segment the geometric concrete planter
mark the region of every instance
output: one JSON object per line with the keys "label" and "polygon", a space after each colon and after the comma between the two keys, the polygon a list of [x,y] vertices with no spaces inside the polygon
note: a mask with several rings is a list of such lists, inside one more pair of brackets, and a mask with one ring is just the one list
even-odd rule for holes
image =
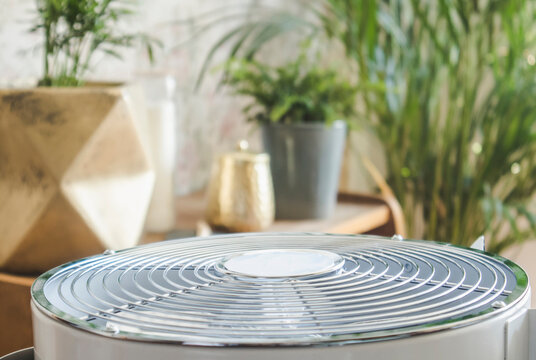
{"label": "geometric concrete planter", "polygon": [[20,90],[0,90],[0,270],[15,273],[39,273],[70,260],[102,252],[106,249],[118,249],[134,246],[140,238],[154,183],[154,175],[136,117],[144,112],[134,109],[138,102],[132,98],[133,88],[114,86],[89,86],[77,88],[40,88]]}

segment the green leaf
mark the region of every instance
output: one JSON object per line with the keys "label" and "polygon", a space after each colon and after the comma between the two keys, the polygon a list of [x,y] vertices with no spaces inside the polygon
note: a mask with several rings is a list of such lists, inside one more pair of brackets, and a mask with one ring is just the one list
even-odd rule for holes
{"label": "green leaf", "polygon": [[118,30],[118,22],[134,13],[131,2],[127,0],[36,0],[36,18],[33,25],[29,30],[33,32],[42,31],[44,36],[43,47],[43,58],[44,70],[43,79],[38,83],[48,86],[79,86],[83,84],[82,80],[96,52],[99,51],[117,58],[121,58],[119,49],[131,47],[139,43],[145,46],[151,59],[154,57],[152,46],[159,42],[142,34],[132,34],[124,33]]}

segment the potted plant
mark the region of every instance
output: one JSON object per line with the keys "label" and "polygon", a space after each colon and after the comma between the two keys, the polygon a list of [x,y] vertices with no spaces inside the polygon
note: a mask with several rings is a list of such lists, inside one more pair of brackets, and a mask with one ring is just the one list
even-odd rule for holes
{"label": "potted plant", "polygon": [[233,55],[251,58],[268,42],[294,31],[310,39],[327,39],[341,45],[363,89],[358,96],[363,111],[386,151],[389,174],[386,179],[403,207],[410,237],[430,239],[468,246],[481,234],[487,235],[487,251],[499,252],[511,245],[536,237],[536,215],[534,211],[534,197],[536,193],[535,136],[536,111],[534,78],[536,71],[534,4],[530,0],[473,2],[467,1],[449,2],[388,0],[384,2],[337,0],[324,0],[317,2],[303,2],[298,11],[290,12],[285,9],[265,11],[260,6],[254,19],[223,33],[208,54],[206,64],[210,63],[219,48],[230,47]]}
{"label": "potted plant", "polygon": [[295,61],[275,68],[253,60],[245,60],[233,61],[228,68],[224,83],[230,86],[235,94],[252,98],[252,102],[243,109],[249,121],[255,122],[261,126],[263,143],[271,158],[271,167],[273,178],[276,209],[276,218],[284,219],[325,218],[331,214],[335,206],[342,155],[345,143],[347,124],[354,116],[354,99],[357,89],[347,81],[341,79],[334,69],[324,69],[307,60],[305,54],[301,54]]}
{"label": "potted plant", "polygon": [[118,49],[132,46],[141,40],[151,53],[152,40],[143,35],[119,33],[116,29],[117,22],[133,12],[128,3],[117,0],[38,0],[35,24],[31,30],[43,33],[43,75],[37,88],[0,90],[0,234],[0,268],[14,273],[33,273],[40,272],[70,260],[110,249],[132,246],[138,241],[152,190],[154,177],[138,128],[136,117],[144,109],[138,109],[134,89],[116,84],[85,84],[84,78],[98,52],[120,57]]}

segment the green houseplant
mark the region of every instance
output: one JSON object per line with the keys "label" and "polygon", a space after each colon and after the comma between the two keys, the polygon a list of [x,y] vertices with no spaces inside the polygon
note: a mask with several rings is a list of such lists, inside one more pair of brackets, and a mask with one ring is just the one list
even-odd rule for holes
{"label": "green houseplant", "polygon": [[346,121],[352,121],[355,114],[353,107],[356,88],[347,81],[341,80],[334,69],[324,69],[311,65],[303,53],[293,62],[280,66],[272,67],[253,60],[234,61],[229,65],[224,83],[229,86],[235,94],[251,98],[252,102],[245,107],[244,111],[248,119],[261,125],[263,141],[266,149],[271,156],[271,166],[273,177],[276,208],[276,217],[289,219],[312,218],[320,218],[328,216],[333,210],[336,199],[341,160],[345,141]]}
{"label": "green houseplant", "polygon": [[39,84],[43,86],[78,86],[84,84],[84,76],[90,68],[96,54],[103,53],[121,59],[120,49],[132,47],[139,43],[145,46],[151,61],[153,57],[153,46],[159,42],[141,33],[123,33],[117,30],[119,21],[134,13],[133,3],[122,0],[36,0],[37,14],[34,26],[29,30],[33,32],[43,32],[43,76]]}
{"label": "green houseplant", "polygon": [[282,11],[268,13],[264,21],[255,26],[250,21],[224,35],[225,42],[217,43],[216,48],[231,42],[234,56],[252,57],[266,42],[291,29],[300,29],[304,37],[319,39],[326,38],[342,45],[347,59],[354,67],[360,85],[360,111],[379,137],[386,149],[389,172],[387,180],[395,192],[404,210],[410,236],[468,245],[480,234],[488,235],[488,250],[498,252],[514,243],[536,236],[536,217],[529,204],[536,190],[536,171],[534,155],[536,147],[536,105],[534,101],[535,47],[534,4],[526,0],[471,2],[467,1],[385,0],[325,0],[316,2],[303,2],[300,14]]}
{"label": "green houseplant", "polygon": [[15,273],[38,273],[67,261],[110,249],[134,246],[139,239],[153,186],[154,174],[138,129],[137,115],[144,111],[135,99],[139,92],[133,87],[116,84],[84,84],[84,76],[90,68],[95,55],[102,52],[118,57],[118,48],[133,46],[139,39],[151,49],[153,42],[143,35],[120,34],[116,29],[117,22],[133,12],[130,3],[116,0],[38,0],[35,26],[30,30],[42,33],[44,72],[39,87],[24,89],[0,89],[0,150],[2,154],[0,190],[0,231],[3,235],[0,245],[0,268]]}

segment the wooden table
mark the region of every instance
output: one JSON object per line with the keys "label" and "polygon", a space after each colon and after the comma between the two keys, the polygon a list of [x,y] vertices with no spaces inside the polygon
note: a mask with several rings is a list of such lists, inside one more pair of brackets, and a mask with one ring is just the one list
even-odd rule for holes
{"label": "wooden table", "polygon": [[[340,233],[372,233],[380,235],[389,236],[395,233],[403,233],[397,226],[397,208],[379,196],[348,194],[341,194],[333,216],[328,219],[316,220],[288,221],[277,221],[266,231],[279,232],[317,232]],[[22,348],[32,346],[31,314],[30,309],[30,287],[35,277],[21,276],[0,273],[0,356]],[[203,191],[186,196],[177,198],[177,219],[176,226],[179,231],[166,234],[148,234],[140,242],[145,243],[157,241],[178,236],[188,236],[203,233],[207,228],[204,222],[205,197]]]}
{"label": "wooden table", "polygon": [[27,347],[33,346],[30,304],[30,288],[35,278],[28,276],[20,276],[0,273],[0,357],[8,353]]}
{"label": "wooden table", "polygon": [[[329,218],[325,219],[299,220],[276,220],[265,232],[318,232],[348,234],[373,233],[379,235],[390,236],[401,231],[397,227],[396,211],[393,210],[388,201],[379,196],[358,194],[339,194],[338,202],[333,215]],[[176,201],[176,231],[168,233],[148,233],[141,242],[147,243],[185,236],[189,234],[198,236],[210,234],[210,230],[204,221],[204,215],[206,204],[206,196],[204,190],[186,196],[178,197]]]}

